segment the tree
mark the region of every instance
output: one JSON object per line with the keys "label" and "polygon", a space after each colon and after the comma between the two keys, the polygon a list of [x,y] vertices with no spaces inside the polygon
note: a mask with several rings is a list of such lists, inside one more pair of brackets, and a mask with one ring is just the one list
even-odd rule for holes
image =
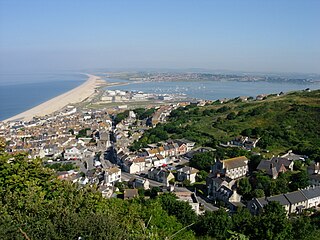
{"label": "tree", "polygon": [[204,171],[206,170],[201,170],[197,173],[196,178],[196,180],[199,182],[205,181],[208,175],[208,172]]}
{"label": "tree", "polygon": [[291,235],[292,227],[286,215],[285,209],[277,202],[269,202],[264,208],[264,210],[261,215],[257,216],[257,218],[255,222],[255,226],[252,233],[252,239],[264,239],[268,240],[279,239],[290,239]]}
{"label": "tree", "polygon": [[228,114],[227,117],[228,120],[232,120],[236,118],[236,116],[237,116],[235,112],[232,112]]}
{"label": "tree", "polygon": [[157,197],[159,192],[161,191],[159,187],[153,187],[152,189],[151,187],[150,193],[150,197],[153,198]]}
{"label": "tree", "polygon": [[209,152],[197,153],[193,155],[193,156],[190,160],[190,166],[195,168],[199,170],[202,170],[209,171],[211,167],[214,163],[215,159],[213,153],[208,151]]}
{"label": "tree", "polygon": [[238,190],[240,194],[245,195],[251,194],[250,193],[252,189],[251,185],[248,178],[246,177],[243,178],[241,178],[238,182],[238,187],[237,191]]}
{"label": "tree", "polygon": [[265,196],[265,195],[264,191],[261,189],[255,189],[252,194],[253,196],[251,197],[260,198]]}
{"label": "tree", "polygon": [[294,191],[298,189],[299,188],[306,188],[309,184],[309,180],[308,175],[306,170],[302,170],[297,173],[292,175],[290,181],[291,179],[291,184],[289,186],[291,191]]}
{"label": "tree", "polygon": [[239,208],[236,213],[232,215],[233,229],[233,230],[243,234],[248,235],[250,234],[251,230],[254,226],[253,219],[253,217],[247,208]]}
{"label": "tree", "polygon": [[250,157],[250,160],[248,164],[249,170],[251,172],[255,171],[257,168],[262,159],[262,156],[260,155],[254,155]]}
{"label": "tree", "polygon": [[182,182],[183,184],[183,186],[187,187],[191,186],[191,184],[190,180],[186,179]]}
{"label": "tree", "polygon": [[163,194],[158,197],[159,202],[160,201],[162,208],[166,210],[169,215],[172,215],[176,217],[178,221],[179,221],[185,226],[196,222],[197,218],[196,214],[189,204],[189,203],[182,201],[177,200],[176,196],[170,193],[168,194]]}
{"label": "tree", "polygon": [[194,227],[193,229],[196,233],[197,235],[202,236],[208,235],[216,239],[227,239],[228,235],[228,230],[232,229],[232,223],[231,219],[226,211],[222,209],[217,210],[219,211],[211,212],[206,211],[203,215],[199,216],[199,219],[197,223]]}
{"label": "tree", "polygon": [[314,226],[312,226],[311,222],[310,217],[300,216],[296,218],[292,221],[293,230],[294,228],[293,235],[294,239],[298,239],[305,240],[312,239],[312,237],[314,234]]}
{"label": "tree", "polygon": [[101,194],[91,187],[85,187],[81,188],[66,181],[58,180],[51,169],[43,167],[41,159],[28,159],[25,154],[10,155],[0,152],[0,239],[76,239],[81,238],[86,239],[165,239],[174,235],[182,239],[194,239],[194,234],[188,229],[181,230],[185,227],[174,217],[169,215],[155,199],[125,201],[118,199],[104,199]]}
{"label": "tree", "polygon": [[230,240],[248,240],[250,239],[243,234],[235,232],[228,230],[228,232],[230,235],[231,236],[227,239]]}

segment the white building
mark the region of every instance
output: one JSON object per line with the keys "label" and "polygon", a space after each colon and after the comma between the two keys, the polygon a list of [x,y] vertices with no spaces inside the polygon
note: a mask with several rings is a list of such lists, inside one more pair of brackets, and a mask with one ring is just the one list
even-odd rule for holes
{"label": "white building", "polygon": [[320,186],[313,186],[306,189],[301,190],[302,193],[306,196],[307,200],[307,208],[318,207],[316,206],[320,205]]}
{"label": "white building", "polygon": [[218,160],[214,166],[213,165],[212,173],[216,174],[220,174],[222,176],[226,176],[232,179],[237,179],[246,176],[249,170],[248,167],[248,159],[244,156],[240,156],[242,157],[238,157],[222,160]]}
{"label": "white building", "polygon": [[64,159],[69,160],[77,160],[82,158],[82,154],[80,150],[79,149],[75,147],[70,147],[72,148],[67,148],[65,151],[64,155]]}
{"label": "white building", "polygon": [[121,181],[121,169],[120,169],[117,167],[112,167],[107,169],[106,168],[104,178],[106,185],[112,185],[117,182]]}

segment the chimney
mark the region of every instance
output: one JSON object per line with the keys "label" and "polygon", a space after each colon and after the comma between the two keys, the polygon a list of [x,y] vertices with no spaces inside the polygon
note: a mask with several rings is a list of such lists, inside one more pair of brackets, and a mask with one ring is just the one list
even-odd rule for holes
{"label": "chimney", "polygon": [[217,178],[220,178],[220,173],[217,173],[216,177],[217,175]]}

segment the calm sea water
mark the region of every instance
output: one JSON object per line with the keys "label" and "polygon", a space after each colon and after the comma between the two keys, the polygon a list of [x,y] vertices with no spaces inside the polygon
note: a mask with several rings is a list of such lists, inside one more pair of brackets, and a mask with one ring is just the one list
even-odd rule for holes
{"label": "calm sea water", "polygon": [[[240,96],[252,96],[254,97],[260,94],[265,94],[285,92],[296,90],[302,90],[307,88],[314,89],[320,89],[320,83],[308,83],[310,84],[302,83],[301,84],[293,83],[260,82],[248,82],[226,81],[225,82],[219,81],[201,81],[197,82],[193,81],[179,82],[155,82],[133,83],[127,85],[108,87],[107,89],[113,90],[136,91],[142,91],[146,93],[171,94],[185,94],[193,98],[212,100],[215,100],[223,98],[234,98]],[[129,82],[125,80],[107,79],[105,80],[112,82]]]}
{"label": "calm sea water", "polygon": [[41,103],[70,90],[82,84],[87,78],[85,75],[64,73],[62,74],[40,73],[38,74],[0,74],[0,120],[3,120],[27,110],[40,104]]}

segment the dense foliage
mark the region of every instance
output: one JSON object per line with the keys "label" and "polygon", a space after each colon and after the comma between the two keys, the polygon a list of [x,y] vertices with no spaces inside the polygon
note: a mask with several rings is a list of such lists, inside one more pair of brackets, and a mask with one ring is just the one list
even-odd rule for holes
{"label": "dense foliage", "polygon": [[[22,154],[10,156],[1,152],[0,161],[0,239],[75,239],[121,239],[193,239],[197,238],[204,239],[315,239],[319,236],[320,214],[312,217],[297,217],[290,219],[286,217],[284,209],[277,203],[270,203],[261,215],[253,216],[245,209],[241,209],[236,213],[231,215],[222,209],[216,212],[208,212],[198,217],[187,202],[178,201],[173,194],[152,195],[151,199],[138,198],[130,201],[126,201],[119,199],[105,199],[93,188],[80,188],[65,181],[60,181],[55,178],[51,169],[43,167],[40,159],[30,160]],[[243,182],[244,190],[247,183]],[[292,231],[293,227],[298,231]]]}
{"label": "dense foliage", "polygon": [[143,108],[136,108],[138,109],[134,109],[134,111],[136,115],[137,119],[141,120],[151,117],[152,115],[156,110],[155,108],[151,108],[147,109]]}
{"label": "dense foliage", "polygon": [[53,169],[57,171],[67,171],[72,170],[76,168],[75,165],[76,164],[70,163],[54,163],[52,164],[47,164],[46,167]]}
{"label": "dense foliage", "polygon": [[[157,199],[142,201],[125,201],[118,199],[105,199],[93,188],[87,188],[79,189],[75,186],[65,181],[60,181],[54,178],[52,170],[43,167],[40,159],[30,160],[23,155],[9,156],[3,153],[0,157],[0,239],[24,239],[28,237],[32,239],[77,239],[81,237],[85,239],[163,239],[176,233],[185,226],[173,216],[169,216]],[[186,229],[177,233],[175,239],[193,239],[194,235],[191,230]]]}

